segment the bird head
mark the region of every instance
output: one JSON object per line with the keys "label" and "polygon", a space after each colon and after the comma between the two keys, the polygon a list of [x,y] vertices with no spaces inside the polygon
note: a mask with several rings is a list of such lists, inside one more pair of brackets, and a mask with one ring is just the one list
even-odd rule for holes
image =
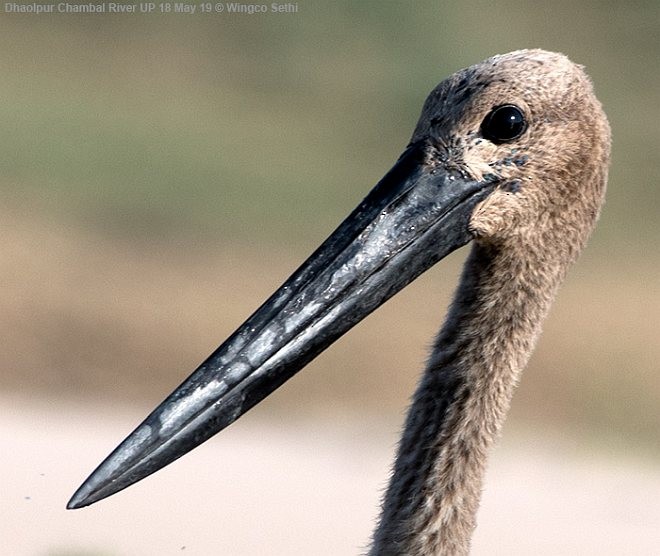
{"label": "bird head", "polygon": [[604,199],[610,147],[610,130],[600,103],[595,96],[590,80],[581,66],[573,63],[565,55],[539,50],[523,50],[490,58],[477,65],[461,70],[438,85],[427,98],[411,143],[425,144],[428,165],[453,169],[466,179],[478,181],[494,180],[498,185],[474,210],[470,219],[470,230],[479,242],[541,244],[550,250],[558,242],[579,252],[594,225]]}
{"label": "bird head", "polygon": [[223,429],[285,382],[344,333],[447,254],[472,240],[518,246],[517,253],[562,249],[567,260],[581,247],[595,221],[604,193],[610,133],[603,112],[582,69],[561,55],[534,50],[497,56],[459,72],[442,82],[428,97],[410,143],[392,169],[306,262],[112,453],[83,484],[68,504],[71,509],[85,506],[121,490],[165,466]]}

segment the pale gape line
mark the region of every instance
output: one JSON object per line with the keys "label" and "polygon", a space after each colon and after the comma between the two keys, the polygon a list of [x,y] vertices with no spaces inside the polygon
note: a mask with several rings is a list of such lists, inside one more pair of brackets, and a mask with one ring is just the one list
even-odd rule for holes
{"label": "pale gape line", "polygon": [[412,402],[370,551],[370,555],[468,555],[488,452],[506,416],[514,388],[539,335],[542,321],[568,268],[581,251],[597,219],[604,198],[609,160],[610,134],[607,120],[583,69],[562,55],[534,49],[494,57],[450,76],[429,95],[410,143],[395,165],[345,221],[275,293],[177,389],[97,468],[70,500],[68,508],[83,507],[111,495],[167,465],[223,429],[273,391],[360,320],[450,252],[474,240],[455,298]]}

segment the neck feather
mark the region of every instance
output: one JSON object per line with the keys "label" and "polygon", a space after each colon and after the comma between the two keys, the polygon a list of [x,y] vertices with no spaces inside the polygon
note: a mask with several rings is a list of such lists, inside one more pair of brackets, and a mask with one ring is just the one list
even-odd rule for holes
{"label": "neck feather", "polygon": [[568,266],[548,259],[547,253],[526,252],[526,259],[516,258],[520,251],[497,247],[491,244],[475,244],[465,266],[460,285],[446,321],[438,336],[428,365],[415,394],[409,411],[392,478],[384,499],[381,521],[376,530],[370,554],[374,556],[415,555],[463,555],[469,552],[470,538],[474,528],[488,452],[504,421],[520,372],[528,360],[540,331],[540,326]]}

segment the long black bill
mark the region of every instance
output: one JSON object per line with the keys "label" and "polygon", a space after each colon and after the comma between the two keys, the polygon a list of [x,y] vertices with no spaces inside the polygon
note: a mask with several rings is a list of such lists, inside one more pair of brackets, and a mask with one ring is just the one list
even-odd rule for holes
{"label": "long black bill", "polygon": [[439,260],[471,239],[467,224],[475,206],[493,189],[495,183],[472,181],[449,171],[431,159],[424,142],[410,146],[389,172],[340,226],[278,290],[178,388],[135,429],[90,476],[69,501],[68,509],[86,506],[120,491],[170,463],[219,432],[276,389],[353,326]]}

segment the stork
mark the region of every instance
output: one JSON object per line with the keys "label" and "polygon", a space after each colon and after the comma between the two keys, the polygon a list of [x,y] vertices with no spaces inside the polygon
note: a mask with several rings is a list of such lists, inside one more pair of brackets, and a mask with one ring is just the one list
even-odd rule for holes
{"label": "stork", "polygon": [[429,94],[410,142],[394,166],[338,228],[261,307],[123,441],[77,490],[67,507],[80,508],[103,499],[150,475],[216,434],[276,389],[359,321],[449,253],[473,241],[458,288],[410,406],[381,515],[372,540],[370,555],[465,555],[469,551],[488,453],[503,424],[515,386],[539,336],[542,322],[569,267],[584,246],[598,218],[606,187],[610,147],[610,126],[585,71],[563,55],[539,50],[523,50],[493,57],[449,76]]}

